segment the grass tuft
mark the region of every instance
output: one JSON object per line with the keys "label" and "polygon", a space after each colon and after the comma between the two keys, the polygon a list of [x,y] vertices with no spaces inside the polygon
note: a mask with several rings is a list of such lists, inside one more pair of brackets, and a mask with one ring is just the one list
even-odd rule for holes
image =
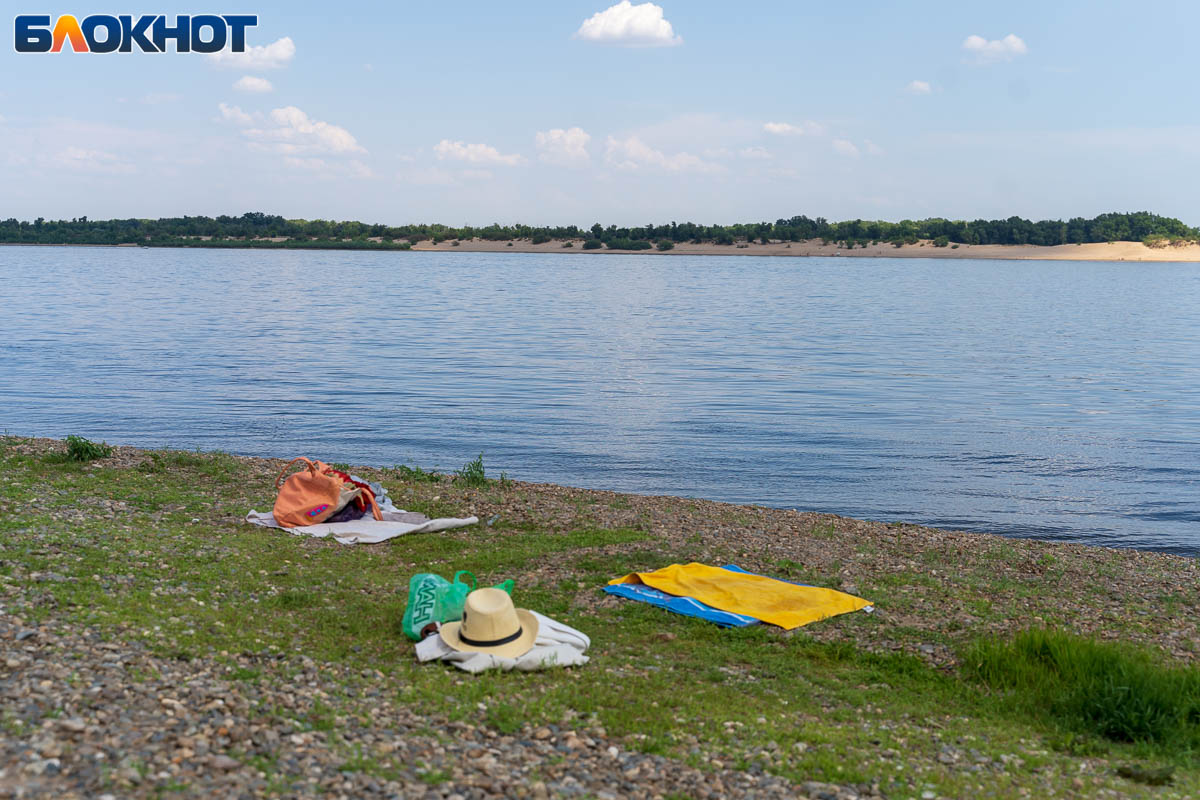
{"label": "grass tuft", "polygon": [[1117,774],[1129,780],[1138,782],[1153,786],[1165,786],[1173,783],[1175,769],[1174,765],[1158,766],[1150,766],[1139,764],[1120,765],[1117,769]]}
{"label": "grass tuft", "polygon": [[488,708],[486,717],[488,724],[504,735],[511,735],[520,731],[523,724],[526,720],[524,709],[507,703],[498,703]]}
{"label": "grass tuft", "polygon": [[423,482],[436,483],[441,481],[442,475],[435,471],[427,471],[418,466],[394,465],[391,470],[397,478],[407,482],[419,483]]}
{"label": "grass tuft", "polygon": [[482,453],[480,453],[477,458],[466,463],[460,470],[456,471],[456,481],[468,486],[477,487],[482,487],[487,485],[487,480],[485,473],[483,462]]}
{"label": "grass tuft", "polygon": [[319,598],[313,593],[302,589],[292,588],[279,593],[270,599],[270,604],[280,609],[291,610],[309,608],[314,606],[319,602]]}
{"label": "grass tuft", "polygon": [[66,439],[67,449],[65,460],[79,463],[84,463],[111,456],[113,448],[105,443],[97,443],[76,435],[68,435]]}
{"label": "grass tuft", "polygon": [[1073,729],[1119,742],[1147,742],[1190,749],[1200,747],[1200,670],[1194,667],[1168,666],[1147,651],[1129,644],[1101,642],[1055,631],[1032,629],[1017,634],[1010,642],[987,638],[975,644],[965,658],[965,669],[983,684],[1006,693],[1011,701],[1036,714],[1046,714]]}

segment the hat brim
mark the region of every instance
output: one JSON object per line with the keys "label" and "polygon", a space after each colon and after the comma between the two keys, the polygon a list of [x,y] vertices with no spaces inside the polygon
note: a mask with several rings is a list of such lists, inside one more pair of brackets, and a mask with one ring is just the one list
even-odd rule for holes
{"label": "hat brim", "polygon": [[539,624],[536,617],[528,609],[515,609],[521,628],[521,636],[510,642],[494,646],[478,646],[465,643],[461,640],[461,620],[443,624],[440,629],[440,636],[446,645],[457,651],[486,653],[504,658],[517,658],[531,650],[537,637]]}

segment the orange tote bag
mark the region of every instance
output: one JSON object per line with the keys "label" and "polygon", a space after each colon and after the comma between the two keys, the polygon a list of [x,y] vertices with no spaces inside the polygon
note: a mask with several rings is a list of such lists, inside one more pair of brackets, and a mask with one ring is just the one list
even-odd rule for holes
{"label": "orange tote bag", "polygon": [[[321,523],[338,511],[344,503],[340,504],[343,484],[340,478],[325,474],[326,465],[319,461],[315,463],[304,457],[298,457],[289,462],[281,471],[275,483],[278,492],[273,511],[276,523],[282,527],[289,528]],[[284,479],[284,474],[298,460],[307,464],[307,469],[293,474]]]}

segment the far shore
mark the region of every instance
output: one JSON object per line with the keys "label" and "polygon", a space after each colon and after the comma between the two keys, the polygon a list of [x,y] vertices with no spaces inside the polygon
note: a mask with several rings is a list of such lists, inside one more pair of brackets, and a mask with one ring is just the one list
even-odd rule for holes
{"label": "far shore", "polygon": [[[711,243],[677,243],[670,249],[625,250],[607,248],[583,249],[584,239],[563,240],[555,239],[537,245],[528,239],[506,240],[477,239],[447,240],[436,244],[429,240],[419,241],[408,250],[420,252],[497,253],[545,253],[603,255],[767,256],[786,257],[907,258],[1135,262],[1200,262],[1200,244],[1174,245],[1152,248],[1141,242],[1088,243],[1051,246],[1025,245],[975,245],[963,244],[938,247],[927,241],[898,247],[886,242],[846,249],[833,243],[825,244],[820,240],[722,245]],[[222,249],[355,250],[371,252],[406,250],[373,238],[366,247],[351,243],[323,242],[319,245],[288,244],[287,236],[276,238],[213,245],[197,244],[188,246],[199,249]],[[0,246],[61,247],[176,247],[180,245],[100,244],[73,244],[0,242]]]}
{"label": "far shore", "polygon": [[749,256],[879,258],[927,258],[1037,260],[1182,262],[1200,262],[1200,244],[1151,248],[1140,242],[1121,242],[1050,246],[1024,245],[967,245],[936,247],[929,241],[898,247],[886,242],[849,249],[815,240],[799,242],[743,243],[732,245],[678,243],[670,250],[662,251],[655,249],[637,251],[601,249],[582,250],[583,240],[555,240],[535,245],[529,240],[495,241],[474,239],[442,242],[436,245],[427,240],[413,246],[413,251],[619,254]]}

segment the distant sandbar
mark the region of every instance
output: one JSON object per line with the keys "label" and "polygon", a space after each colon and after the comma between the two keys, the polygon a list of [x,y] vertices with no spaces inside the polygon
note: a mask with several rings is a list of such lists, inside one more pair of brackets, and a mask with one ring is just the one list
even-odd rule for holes
{"label": "distant sandbar", "polygon": [[534,245],[530,240],[496,241],[475,239],[461,240],[457,245],[448,240],[435,245],[429,240],[414,244],[415,251],[553,253],[687,255],[826,257],[893,257],[1040,260],[1178,262],[1200,262],[1200,244],[1152,248],[1140,242],[1093,243],[1050,246],[1024,245],[966,245],[936,247],[929,241],[898,247],[887,242],[848,249],[816,240],[762,244],[757,243],[729,245],[678,243],[671,250],[661,251],[654,249],[637,251],[601,249],[582,250],[583,240],[568,240],[572,247],[565,247],[565,240],[556,240]]}

